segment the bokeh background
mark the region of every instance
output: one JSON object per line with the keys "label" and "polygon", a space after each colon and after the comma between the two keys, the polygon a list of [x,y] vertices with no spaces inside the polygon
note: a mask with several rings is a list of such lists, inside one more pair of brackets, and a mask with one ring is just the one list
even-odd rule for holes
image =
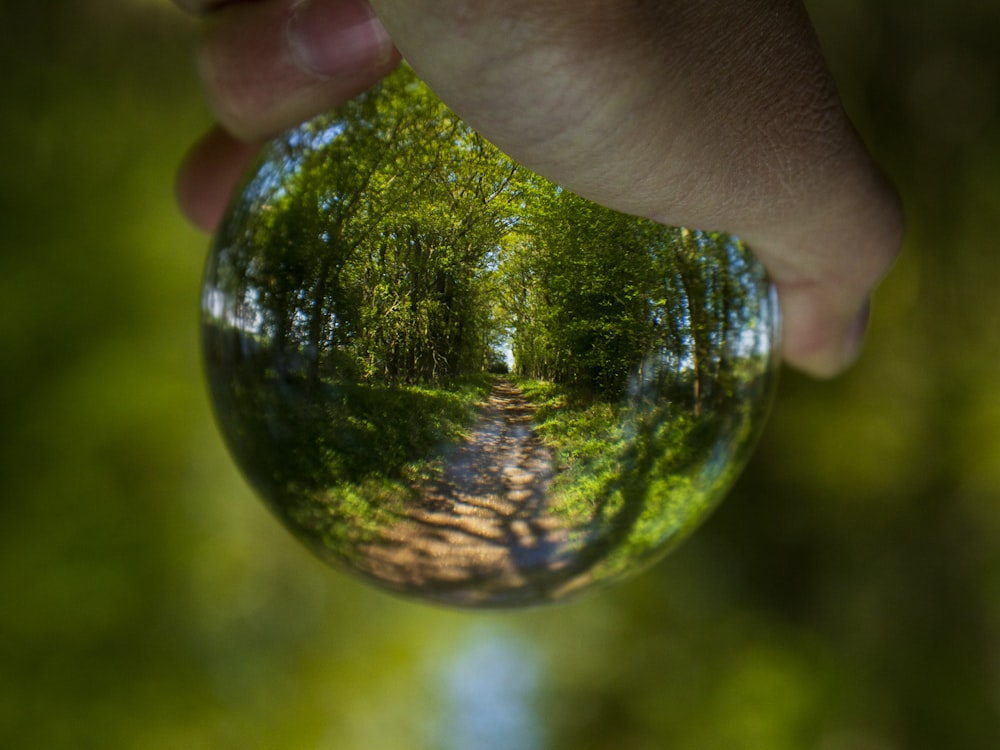
{"label": "bokeh background", "polygon": [[201,381],[197,339],[197,288],[208,239],[186,226],[173,205],[173,171],[185,148],[209,123],[191,63],[195,26],[165,0],[79,0],[73,3],[7,2],[0,5],[0,525],[0,748],[260,748],[352,750],[766,749],[875,750],[1000,748],[1000,196],[1000,5],[993,0],[812,0],[809,5],[855,123],[903,192],[909,219],[905,255],[877,295],[869,346],[850,374],[825,384],[785,372],[762,445],[736,489],[701,531],[668,559],[630,582],[571,604],[527,612],[471,615],[403,602],[323,567],[276,525],[245,487],[219,442]]}

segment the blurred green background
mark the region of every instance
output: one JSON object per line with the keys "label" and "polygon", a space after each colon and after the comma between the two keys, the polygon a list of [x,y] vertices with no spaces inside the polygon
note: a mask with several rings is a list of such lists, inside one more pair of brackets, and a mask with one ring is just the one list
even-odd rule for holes
{"label": "blurred green background", "polygon": [[611,748],[884,750],[1000,747],[1000,260],[996,252],[1000,197],[1000,5],[993,0],[815,0],[809,4],[854,121],[904,193],[909,220],[905,255],[877,296],[870,342],[859,365],[839,380],[821,384],[786,372],[762,446],[735,491],[699,533],[654,569],[623,585],[568,605],[520,613],[470,615],[405,603],[323,567],[289,537],[249,493],[220,445],[200,378],[196,323],[199,280],[207,239],[186,226],[173,205],[173,169],[188,143],[209,124],[190,60],[195,26],[164,0],[81,0],[68,4],[7,2],[0,6],[2,172],[0,184],[0,747],[13,748],[563,749]]}

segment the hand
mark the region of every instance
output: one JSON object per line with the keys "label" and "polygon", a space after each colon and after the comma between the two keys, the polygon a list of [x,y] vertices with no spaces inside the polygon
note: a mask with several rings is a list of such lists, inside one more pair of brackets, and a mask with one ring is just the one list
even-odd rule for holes
{"label": "hand", "polygon": [[200,64],[209,98],[225,131],[216,131],[196,148],[182,171],[179,186],[181,203],[200,226],[215,227],[231,189],[253,151],[246,145],[346,100],[392,70],[400,59],[393,42],[442,100],[503,150],[546,177],[604,205],[671,224],[729,231],[742,237],[766,265],[779,291],[784,321],[784,360],[818,377],[837,374],[855,358],[866,325],[869,295],[898,252],[902,223],[897,195],[870,159],[843,112],[800,0],[490,0],[351,0],[266,0],[229,2],[213,10],[202,0],[185,0],[206,15]]}

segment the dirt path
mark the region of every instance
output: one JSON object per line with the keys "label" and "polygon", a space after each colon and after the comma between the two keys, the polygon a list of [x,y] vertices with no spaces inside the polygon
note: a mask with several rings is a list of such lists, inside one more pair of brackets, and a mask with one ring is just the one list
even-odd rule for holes
{"label": "dirt path", "polygon": [[553,473],[551,456],[531,427],[534,408],[515,385],[499,377],[477,423],[467,440],[447,457],[442,478],[426,487],[423,496],[408,509],[408,518],[388,531],[382,543],[369,545],[364,550],[369,573],[402,589],[436,589],[447,600],[449,592],[472,589],[470,582],[488,599],[522,588],[532,570],[552,572],[566,543],[566,531],[547,506]]}

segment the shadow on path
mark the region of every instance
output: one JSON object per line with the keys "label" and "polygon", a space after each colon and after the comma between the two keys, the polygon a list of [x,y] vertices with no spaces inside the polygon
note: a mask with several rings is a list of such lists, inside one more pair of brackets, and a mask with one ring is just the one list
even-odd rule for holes
{"label": "shadow on path", "polygon": [[477,423],[466,440],[446,454],[442,478],[419,489],[419,497],[404,510],[404,519],[385,532],[381,541],[364,546],[360,566],[366,573],[402,591],[417,590],[443,602],[515,605],[522,599],[537,598],[532,579],[551,580],[551,574],[566,565],[571,557],[565,523],[551,513],[549,490],[553,475],[551,454],[536,435],[532,425],[534,408],[514,384],[499,377]]}

